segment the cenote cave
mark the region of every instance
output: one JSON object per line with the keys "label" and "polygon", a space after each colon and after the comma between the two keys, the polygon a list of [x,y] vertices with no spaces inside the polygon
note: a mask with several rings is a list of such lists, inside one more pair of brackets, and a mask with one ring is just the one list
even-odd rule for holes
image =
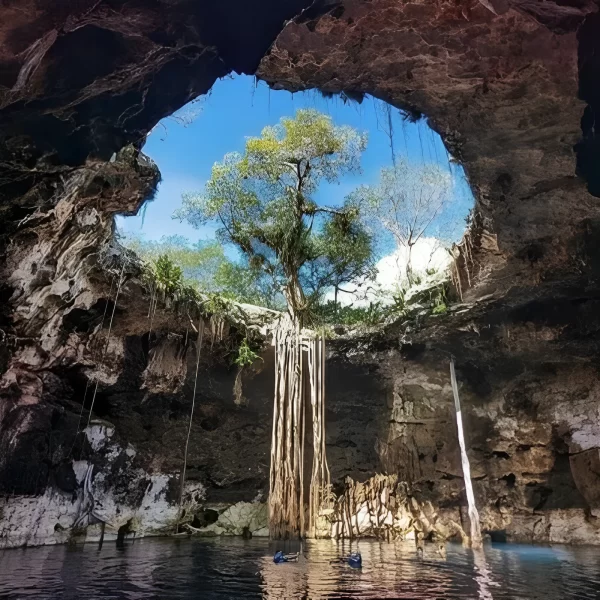
{"label": "cenote cave", "polygon": [[592,599],[600,596],[600,150],[596,110],[600,110],[600,19],[596,0],[132,0],[4,0],[0,12],[0,598],[259,598]]}

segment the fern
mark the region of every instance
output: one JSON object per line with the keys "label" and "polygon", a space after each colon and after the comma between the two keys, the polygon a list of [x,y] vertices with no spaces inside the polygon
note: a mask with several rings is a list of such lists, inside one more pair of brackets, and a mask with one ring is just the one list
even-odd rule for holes
{"label": "fern", "polygon": [[238,354],[234,361],[234,363],[241,367],[250,366],[258,359],[263,360],[255,351],[254,352],[248,343],[248,339],[244,338],[238,350]]}

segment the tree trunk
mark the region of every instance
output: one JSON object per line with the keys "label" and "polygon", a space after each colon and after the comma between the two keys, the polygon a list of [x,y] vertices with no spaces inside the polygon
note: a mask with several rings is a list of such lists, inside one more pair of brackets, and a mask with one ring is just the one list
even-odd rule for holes
{"label": "tree trunk", "polygon": [[335,316],[337,319],[338,311],[338,288],[337,285],[334,289],[334,304]]}
{"label": "tree trunk", "polygon": [[306,320],[307,304],[305,296],[297,276],[295,273],[288,276],[288,282],[284,290],[284,294],[286,298],[288,309],[292,323],[301,329],[306,326]]}
{"label": "tree trunk", "polygon": [[406,275],[409,285],[412,286],[414,282],[414,276],[412,266],[412,249],[413,245],[409,243],[407,247]]}

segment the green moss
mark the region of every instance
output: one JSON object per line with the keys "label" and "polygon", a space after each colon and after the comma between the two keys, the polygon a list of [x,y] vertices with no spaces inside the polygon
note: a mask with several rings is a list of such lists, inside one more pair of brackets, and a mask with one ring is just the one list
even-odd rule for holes
{"label": "green moss", "polygon": [[437,315],[447,312],[447,308],[446,304],[442,302],[433,308],[432,313],[432,314]]}

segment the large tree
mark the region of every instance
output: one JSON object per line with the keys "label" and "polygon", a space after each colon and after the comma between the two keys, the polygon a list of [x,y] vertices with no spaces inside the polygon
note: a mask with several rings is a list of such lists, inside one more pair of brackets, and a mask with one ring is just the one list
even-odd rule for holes
{"label": "large tree", "polygon": [[279,124],[263,128],[261,136],[247,139],[244,152],[227,154],[222,162],[214,163],[210,179],[201,193],[185,195],[182,207],[175,216],[199,227],[209,222],[218,222],[218,239],[238,247],[246,257],[250,266],[264,271],[285,296],[292,319],[305,324],[311,308],[327,289],[339,287],[343,282],[363,277],[372,271],[371,238],[361,223],[357,205],[350,200],[341,206],[317,204],[314,195],[322,181],[335,182],[345,173],[360,171],[360,155],[366,146],[366,136],[347,126],[335,126],[330,117],[313,110],[299,110],[294,118],[282,118]]}
{"label": "large tree", "polygon": [[[359,170],[361,153],[366,145],[366,137],[349,127],[335,126],[329,117],[313,110],[299,110],[294,118],[283,118],[278,125],[264,128],[260,137],[248,139],[243,153],[227,154],[223,161],[214,165],[211,177],[202,193],[187,195],[177,216],[198,227],[213,220],[219,224],[218,236],[222,242],[237,245],[251,266],[265,273],[286,298],[290,319],[282,319],[274,332],[274,344],[276,349],[273,430],[270,471],[269,526],[272,537],[302,536],[306,533],[305,520],[304,446],[306,417],[309,397],[312,410],[313,464],[309,493],[309,535],[317,535],[318,516],[330,500],[330,482],[325,450],[325,339],[302,328],[308,324],[312,307],[326,291],[368,274],[372,267],[371,238],[361,223],[358,206],[350,200],[342,206],[317,204],[314,195],[322,181],[336,182],[342,174]],[[305,364],[308,368],[308,378],[303,376]]]}

